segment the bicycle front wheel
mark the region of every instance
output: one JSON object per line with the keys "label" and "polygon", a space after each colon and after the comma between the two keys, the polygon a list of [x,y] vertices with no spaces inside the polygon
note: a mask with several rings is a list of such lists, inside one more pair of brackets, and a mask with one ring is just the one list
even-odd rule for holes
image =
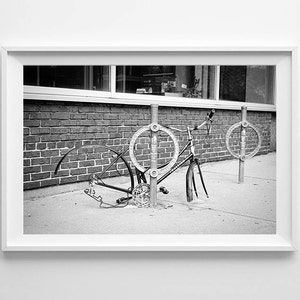
{"label": "bicycle front wheel", "polygon": [[190,202],[194,200],[195,198],[199,200],[199,191],[202,185],[207,198],[209,197],[206,188],[204,181],[204,180],[200,166],[200,163],[198,159],[194,159],[190,164],[186,174],[186,191],[187,201]]}

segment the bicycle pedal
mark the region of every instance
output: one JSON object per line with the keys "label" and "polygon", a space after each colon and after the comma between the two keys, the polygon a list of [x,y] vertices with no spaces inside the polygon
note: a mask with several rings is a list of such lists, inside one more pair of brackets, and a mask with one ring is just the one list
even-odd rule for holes
{"label": "bicycle pedal", "polygon": [[124,203],[124,202],[129,200],[129,197],[122,197],[116,200],[117,205],[118,204]]}
{"label": "bicycle pedal", "polygon": [[96,196],[95,193],[95,191],[90,189],[85,189],[84,192],[86,194],[98,202],[102,203],[102,197],[100,195]]}
{"label": "bicycle pedal", "polygon": [[168,194],[169,192],[166,187],[162,186],[159,188],[159,192],[162,192],[164,194]]}

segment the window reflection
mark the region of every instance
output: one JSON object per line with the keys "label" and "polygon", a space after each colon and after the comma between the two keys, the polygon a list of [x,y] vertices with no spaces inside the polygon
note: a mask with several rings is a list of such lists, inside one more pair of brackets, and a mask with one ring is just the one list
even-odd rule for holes
{"label": "window reflection", "polygon": [[246,102],[273,104],[274,92],[274,82],[275,66],[220,66],[220,91],[219,98],[222,100],[226,100]]}
{"label": "window reflection", "polygon": [[[275,66],[257,66],[253,65],[237,66],[217,66],[201,65],[191,66],[182,65],[178,66],[150,65],[137,66],[116,66],[116,92],[123,93],[165,96],[172,97],[225,100],[243,102],[247,102],[267,104],[274,104],[275,74]],[[24,85],[87,90],[110,91],[110,70],[111,66],[24,66]]]}
{"label": "window reflection", "polygon": [[25,66],[24,69],[24,84],[27,85],[64,88],[75,89],[96,90],[103,91],[109,91],[109,66]]}
{"label": "window reflection", "polygon": [[146,94],[159,95],[163,96],[176,97],[203,98],[210,99],[214,99],[214,86],[215,68],[211,66],[117,66],[117,84],[116,86],[117,92],[129,93]]}

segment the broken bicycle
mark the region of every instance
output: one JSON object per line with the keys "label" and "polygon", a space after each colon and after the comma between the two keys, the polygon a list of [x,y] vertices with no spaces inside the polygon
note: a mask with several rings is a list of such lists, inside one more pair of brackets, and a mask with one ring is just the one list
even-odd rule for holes
{"label": "broken bicycle", "polygon": [[[105,208],[114,208],[127,206],[131,198],[137,207],[148,207],[150,202],[150,187],[147,181],[146,174],[150,168],[141,166],[134,157],[133,149],[136,141],[141,131],[146,132],[150,127],[145,126],[132,137],[130,145],[121,151],[117,151],[105,146],[101,146],[102,149],[108,149],[99,157],[106,163],[101,172],[91,174],[89,181],[89,188],[85,189],[84,192],[98,202],[100,207]],[[195,140],[192,132],[206,127],[208,135],[210,133],[215,111],[211,110],[207,115],[204,121],[199,125],[192,127],[187,127],[184,130],[169,126],[164,127],[160,126],[159,130],[165,131],[173,140],[175,149],[174,153],[172,166],[168,167],[169,163],[158,167],[159,170],[164,170],[165,172],[161,177],[157,179],[157,185],[162,182],[174,172],[189,161],[189,165],[186,174],[186,195],[188,203],[194,200],[194,196],[199,197],[196,180],[196,174],[199,173],[199,178],[207,198],[209,197],[200,166],[200,159],[195,154]],[[95,186],[101,186],[124,194],[124,196],[118,198],[115,204],[104,202],[101,195],[96,194]],[[54,174],[56,175],[64,161],[73,152],[85,148],[96,147],[93,145],[86,145],[73,148],[66,152],[57,165]],[[177,149],[178,145],[177,140],[171,131],[175,131],[187,134],[187,141],[180,151]],[[121,179],[116,182],[106,181],[112,175],[126,176],[127,180],[124,184]],[[135,185],[134,173],[127,158],[128,153],[135,167],[135,173],[137,181],[137,185]],[[176,162],[178,157],[182,156],[187,149],[190,153],[179,163]],[[168,190],[161,186],[158,191],[167,194]],[[109,159],[107,159],[107,153],[111,153],[114,155]]]}

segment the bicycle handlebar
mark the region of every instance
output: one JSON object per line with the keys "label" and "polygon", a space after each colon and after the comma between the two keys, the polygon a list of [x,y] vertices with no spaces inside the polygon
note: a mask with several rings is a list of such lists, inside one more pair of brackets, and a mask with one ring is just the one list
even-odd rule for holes
{"label": "bicycle handlebar", "polygon": [[213,109],[210,111],[210,114],[209,112],[207,116],[209,120],[211,120],[215,112],[215,110]]}
{"label": "bicycle handlebar", "polygon": [[196,126],[192,129],[194,130],[198,130],[204,126],[204,125],[208,125],[208,123],[212,123],[212,118],[215,112],[215,111],[213,108],[208,114],[207,112],[207,116],[205,121],[199,125],[194,125]]}
{"label": "bicycle handlebar", "polygon": [[213,115],[214,117],[215,111],[213,108],[208,114],[207,112],[207,116],[205,121],[199,125],[195,125],[195,127],[191,129],[192,128],[188,129],[184,129],[184,130],[169,126],[164,126],[167,128],[175,131],[182,132],[187,132],[189,130],[198,130],[204,126],[205,125],[207,125],[213,121],[212,119]]}

